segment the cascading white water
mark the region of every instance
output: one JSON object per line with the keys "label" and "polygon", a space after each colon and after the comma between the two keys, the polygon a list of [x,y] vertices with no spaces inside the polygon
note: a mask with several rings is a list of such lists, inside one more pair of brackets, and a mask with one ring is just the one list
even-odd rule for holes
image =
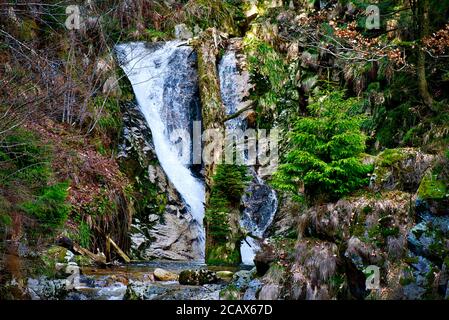
{"label": "cascading white water", "polygon": [[[190,213],[197,224],[199,229],[198,243],[204,259],[204,242],[205,238],[203,225],[205,194],[204,184],[193,175],[187,164],[186,154],[190,155],[191,150],[190,133],[192,122],[191,97],[197,84],[195,65],[189,62],[194,49],[178,41],[171,41],[163,44],[149,45],[139,42],[116,45],[116,50],[121,66],[131,83],[139,106],[151,130],[156,153],[159,161],[168,178],[172,183],[190,209]],[[177,135],[175,139],[171,135],[177,130],[185,130],[187,136]],[[184,147],[181,155],[179,148],[180,138]]]}
{"label": "cascading white water", "polygon": [[[252,182],[248,188],[242,200],[247,205],[243,213],[240,223],[252,236],[262,239],[267,229],[271,224],[274,218],[278,204],[275,191],[268,187],[262,179],[257,174],[253,167],[249,167],[249,171],[253,178]],[[245,79],[239,72],[237,66],[237,59],[234,51],[226,51],[218,65],[221,95],[228,115],[235,113],[243,107],[244,90],[248,84],[248,79]],[[243,263],[249,265],[254,264],[254,257],[259,249],[259,246],[253,237],[247,237],[241,245],[241,254]],[[240,129],[244,131],[246,127],[245,121],[242,115],[226,122],[226,130]],[[246,158],[244,151],[241,157]]]}

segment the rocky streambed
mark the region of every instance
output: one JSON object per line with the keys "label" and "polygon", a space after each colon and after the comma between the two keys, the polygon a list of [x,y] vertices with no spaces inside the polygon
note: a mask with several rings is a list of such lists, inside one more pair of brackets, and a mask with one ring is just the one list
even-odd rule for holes
{"label": "rocky streambed", "polygon": [[[257,272],[249,266],[242,266],[238,268],[228,268],[208,267],[200,263],[190,262],[155,261],[151,262],[137,263],[115,266],[104,269],[93,267],[79,268],[79,276],[77,271],[67,275],[72,270],[76,270],[75,264],[69,262],[68,267],[73,266],[74,268],[65,269],[66,278],[51,278],[44,276],[36,278],[28,278],[25,289],[30,298],[34,300],[212,300],[244,298],[248,300],[256,299],[256,294],[261,284],[255,277]],[[237,294],[236,291],[245,293],[243,295]]]}

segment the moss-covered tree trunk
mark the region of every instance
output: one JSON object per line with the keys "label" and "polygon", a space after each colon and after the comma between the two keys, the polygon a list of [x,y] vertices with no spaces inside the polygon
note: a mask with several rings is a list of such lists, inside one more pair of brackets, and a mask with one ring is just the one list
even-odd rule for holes
{"label": "moss-covered tree trunk", "polygon": [[433,99],[429,91],[425,68],[426,66],[426,61],[425,52],[422,44],[422,40],[429,35],[429,0],[417,0],[414,4],[413,9],[414,13],[414,17],[417,30],[417,37],[419,41],[418,49],[417,54],[417,74],[419,91],[425,105],[432,108],[433,103]]}
{"label": "moss-covered tree trunk", "polygon": [[[219,163],[215,161],[205,164],[206,200],[206,217],[205,221],[206,237],[206,263],[213,264],[231,265],[240,263],[239,245],[240,241],[239,235],[240,231],[239,223],[240,211],[231,206],[219,207],[217,201],[211,200],[211,193],[214,187],[214,176]],[[219,77],[217,70],[217,62],[221,44],[221,36],[215,28],[205,30],[200,37],[193,44],[196,49],[198,57],[198,64],[199,84],[202,109],[203,129],[216,129],[220,134],[224,133],[224,120],[226,116],[226,112],[221,97]],[[223,241],[213,232],[217,227],[227,229],[227,241]],[[222,151],[218,158],[221,159]]]}

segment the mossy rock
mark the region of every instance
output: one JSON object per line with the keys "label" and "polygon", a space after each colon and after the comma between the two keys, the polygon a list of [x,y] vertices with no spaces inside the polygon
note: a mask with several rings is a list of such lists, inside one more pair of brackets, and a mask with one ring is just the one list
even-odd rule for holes
{"label": "mossy rock", "polygon": [[56,263],[65,263],[67,262],[65,258],[67,254],[68,250],[68,249],[58,246],[52,246],[46,251],[42,257],[45,261],[53,260]]}
{"label": "mossy rock", "polygon": [[437,215],[445,215],[449,214],[449,182],[442,177],[429,170],[424,177],[421,182],[417,193],[417,197],[432,214]]}
{"label": "mossy rock", "polygon": [[435,158],[434,156],[424,153],[417,149],[409,148],[400,148],[396,149],[387,149],[378,155],[374,163],[375,169],[371,178],[371,188],[376,191],[387,190],[398,190],[415,193],[422,179],[428,169],[432,164]]}
{"label": "mossy rock", "polygon": [[82,267],[95,266],[95,264],[93,260],[86,256],[77,255],[74,257],[74,261],[78,266]]}
{"label": "mossy rock", "polygon": [[418,197],[423,200],[430,199],[436,200],[445,198],[449,197],[449,191],[446,185],[448,183],[438,179],[437,175],[435,175],[429,171],[424,177],[421,182],[418,191]]}
{"label": "mossy rock", "polygon": [[218,282],[218,278],[215,272],[204,269],[201,269],[197,270],[186,270],[182,271],[179,275],[179,283],[183,285],[201,285],[214,283]]}
{"label": "mossy rock", "polygon": [[220,295],[220,300],[240,300],[241,296],[241,292],[240,291],[237,287],[232,284],[231,284],[227,286],[227,287],[220,291],[219,297]]}

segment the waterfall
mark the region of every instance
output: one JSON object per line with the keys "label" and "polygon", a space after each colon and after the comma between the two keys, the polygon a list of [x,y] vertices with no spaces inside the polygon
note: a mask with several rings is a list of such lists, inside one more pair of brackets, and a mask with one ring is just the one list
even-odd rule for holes
{"label": "waterfall", "polygon": [[[262,179],[258,175],[253,167],[249,167],[249,171],[253,178],[242,199],[245,206],[240,223],[242,227],[248,231],[251,236],[248,236],[242,244],[241,249],[242,263],[252,265],[256,252],[260,249],[258,244],[253,237],[262,239],[266,231],[273,221],[278,205],[277,199],[275,191],[268,187]],[[218,68],[220,83],[221,96],[226,109],[227,115],[232,114],[244,107],[244,101],[245,92],[248,87],[248,78],[239,72],[237,65],[237,59],[234,51],[230,50],[224,54],[219,63]],[[246,124],[243,114],[226,122],[226,130],[239,129],[243,131],[246,129]],[[241,156],[245,159],[246,155],[243,153]]]}
{"label": "waterfall", "polygon": [[156,153],[159,161],[168,178],[182,197],[189,209],[193,219],[199,230],[198,244],[204,258],[204,243],[205,239],[203,225],[205,194],[204,184],[193,175],[189,165],[191,157],[192,145],[190,138],[192,123],[198,113],[199,103],[195,97],[198,87],[195,55],[192,48],[185,45],[179,41],[170,41],[165,43],[149,44],[139,42],[116,45],[116,50],[120,66],[124,71],[131,83],[139,106],[151,130]]}

